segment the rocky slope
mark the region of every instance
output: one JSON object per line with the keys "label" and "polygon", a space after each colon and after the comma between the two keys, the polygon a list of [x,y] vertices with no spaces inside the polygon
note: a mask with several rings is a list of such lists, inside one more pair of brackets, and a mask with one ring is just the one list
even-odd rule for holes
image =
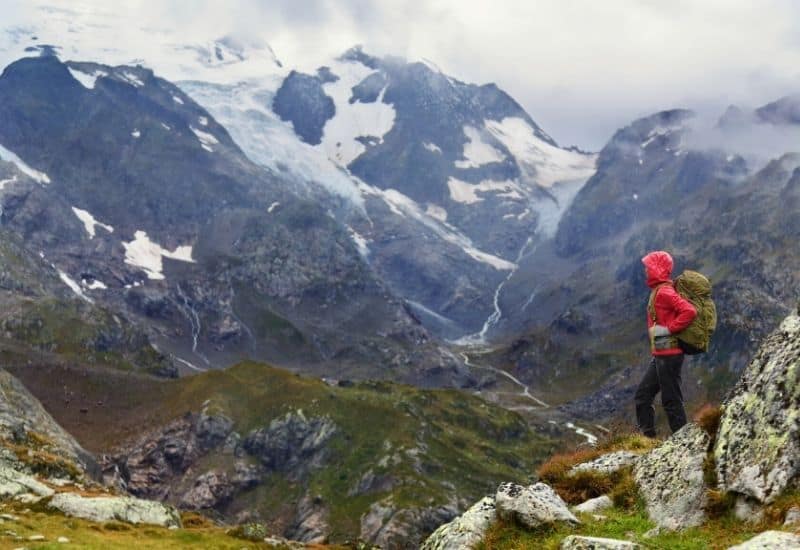
{"label": "rocky slope", "polygon": [[[797,420],[800,409],[797,370],[800,365],[800,310],[790,314],[762,344],[716,416],[706,415],[700,423],[689,423],[664,442],[648,441],[643,454],[640,438],[614,439],[594,451],[556,457],[538,471],[557,489],[559,496],[545,482],[525,487],[511,483],[501,484],[494,497],[486,497],[458,519],[439,528],[422,546],[429,549],[466,548],[504,548],[523,543],[539,548],[600,548],[605,549],[655,547],[720,548],[800,548],[800,468],[797,462],[800,435]],[[612,460],[609,448],[635,448],[636,443],[640,450],[626,461]],[[584,497],[607,493],[574,507],[577,517],[568,510],[564,499],[577,505]]]}
{"label": "rocky slope", "polygon": [[[38,365],[15,369],[15,373],[35,390],[56,417],[98,456],[105,482],[119,491],[172,504],[182,510],[196,511],[229,524],[257,523],[266,526],[266,531],[293,539],[343,541],[359,538],[387,547],[410,548],[488,488],[521,469],[530,469],[553,447],[549,436],[533,431],[520,416],[456,390],[424,390],[383,382],[319,381],[258,364],[246,363],[231,368],[168,381],[140,375]],[[82,397],[69,404],[61,398],[66,393]]]}

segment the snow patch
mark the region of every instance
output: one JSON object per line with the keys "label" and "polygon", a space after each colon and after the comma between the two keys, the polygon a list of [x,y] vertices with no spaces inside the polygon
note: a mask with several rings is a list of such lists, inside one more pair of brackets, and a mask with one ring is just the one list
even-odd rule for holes
{"label": "snow patch", "polygon": [[0,180],[0,191],[4,190],[6,185],[11,184],[17,182],[18,178],[16,175],[15,175],[10,178]]}
{"label": "snow patch", "polygon": [[145,231],[136,231],[133,241],[122,243],[126,253],[125,263],[142,269],[151,280],[163,280],[163,257],[185,262],[194,263],[192,256],[192,246],[180,246],[171,252],[150,240]]}
{"label": "snow patch", "polygon": [[107,72],[98,69],[90,73],[68,67],[70,74],[83,86],[88,89],[94,89],[97,78],[109,76]]}
{"label": "snow patch", "polygon": [[455,166],[462,169],[471,168],[476,168],[486,164],[504,161],[505,155],[494,147],[483,140],[480,132],[476,128],[466,125],[463,130],[468,140],[464,147],[463,154],[464,160],[455,161]]}
{"label": "snow patch", "polygon": [[370,252],[368,246],[368,240],[358,233],[351,227],[347,225],[347,227],[352,239],[356,246],[361,256],[366,259]]}
{"label": "snow patch", "polygon": [[106,290],[108,287],[102,282],[96,279],[89,282],[85,279],[82,280],[82,285],[86,288],[90,290]]}
{"label": "snow patch", "polygon": [[96,232],[96,227],[98,226],[113,234],[114,228],[111,226],[98,222],[90,212],[80,209],[76,207],[72,207],[73,212],[84,225],[87,232],[92,240],[95,236]]}
{"label": "snow patch", "polygon": [[458,247],[465,253],[477,261],[489,265],[498,270],[512,270],[516,268],[516,264],[494,255],[484,252],[477,248],[469,238],[450,225],[426,214],[414,200],[394,189],[381,190],[364,184],[365,192],[379,196],[385,201],[392,211],[398,215],[414,219],[433,231],[442,239]]}
{"label": "snow patch", "polygon": [[428,203],[426,207],[426,214],[442,222],[446,222],[448,215],[447,211],[443,208],[437,205],[430,203]]}
{"label": "snow patch", "polygon": [[206,126],[208,125],[208,118],[204,116],[202,116],[198,118],[199,125]]}
{"label": "snow patch", "polygon": [[77,296],[86,301],[93,304],[93,300],[86,295],[85,294],[79,284],[62,270],[57,270],[60,278]]}
{"label": "snow patch", "polygon": [[143,87],[144,83],[137,75],[129,71],[122,71],[120,77],[125,81],[131,85],[135,87]]}
{"label": "snow patch", "polygon": [[440,147],[430,142],[423,142],[423,147],[427,150],[434,153],[442,154],[442,151]]}
{"label": "snow patch", "polygon": [[215,136],[209,133],[195,128],[190,126],[191,131],[196,135],[199,140],[201,144],[202,148],[209,152],[213,152],[213,148],[211,146],[219,143]]}
{"label": "snow patch", "polygon": [[524,197],[517,183],[511,180],[499,181],[485,180],[477,184],[468,183],[450,176],[447,183],[451,199],[457,202],[465,204],[473,204],[484,200],[484,198],[477,195],[478,192],[488,193],[489,192],[497,192],[499,197],[511,199],[523,199]]}
{"label": "snow patch", "polygon": [[41,184],[50,184],[50,177],[45,173],[36,170],[32,168],[21,159],[14,153],[0,145],[0,160],[1,160],[15,164],[20,171],[32,179]]}
{"label": "snow patch", "polygon": [[559,148],[544,141],[537,136],[534,129],[524,119],[517,117],[507,117],[501,121],[487,120],[485,124],[488,131],[514,155],[524,175],[542,187],[549,188],[559,182],[579,180],[585,181],[594,173],[597,156]]}
{"label": "snow patch", "polygon": [[137,139],[140,138],[141,134],[141,132],[137,129],[135,129],[131,134],[132,137]]}
{"label": "snow patch", "polygon": [[353,87],[376,71],[357,62],[342,61],[331,64],[331,71],[340,78],[336,81],[324,84],[323,88],[326,94],[334,100],[336,115],[324,125],[322,141],[319,145],[331,159],[343,166],[347,166],[366,150],[366,146],[355,138],[362,137],[374,137],[381,141],[394,125],[396,113],[392,106],[383,102],[385,88],[374,103],[350,102]]}
{"label": "snow patch", "polygon": [[173,101],[178,104],[183,105],[184,103],[184,102],[180,97],[176,96],[172,96]]}
{"label": "snow patch", "polygon": [[162,122],[161,125],[165,130],[170,131],[171,129],[172,128],[168,125]]}

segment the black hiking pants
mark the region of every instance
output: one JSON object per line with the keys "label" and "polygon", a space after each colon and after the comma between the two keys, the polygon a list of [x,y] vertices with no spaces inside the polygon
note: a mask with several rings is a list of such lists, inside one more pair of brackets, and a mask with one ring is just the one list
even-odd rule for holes
{"label": "black hiking pants", "polygon": [[653,356],[648,369],[637,389],[635,396],[635,403],[638,427],[643,434],[649,437],[655,437],[655,410],[653,404],[656,396],[660,391],[662,404],[666,413],[669,425],[673,433],[685,425],[687,421],[683,403],[683,397],[681,389],[681,370],[684,359],[684,354],[665,356]]}

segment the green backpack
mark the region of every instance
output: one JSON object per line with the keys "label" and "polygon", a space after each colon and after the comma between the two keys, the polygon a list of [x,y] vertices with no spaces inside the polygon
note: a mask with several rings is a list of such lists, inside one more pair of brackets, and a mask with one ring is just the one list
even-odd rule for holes
{"label": "green backpack", "polygon": [[676,335],[679,345],[687,355],[691,355],[708,352],[711,338],[716,328],[717,320],[716,308],[711,295],[712,285],[708,278],[698,272],[686,269],[674,282],[674,286],[678,294],[693,304],[697,312],[697,316],[688,327]]}

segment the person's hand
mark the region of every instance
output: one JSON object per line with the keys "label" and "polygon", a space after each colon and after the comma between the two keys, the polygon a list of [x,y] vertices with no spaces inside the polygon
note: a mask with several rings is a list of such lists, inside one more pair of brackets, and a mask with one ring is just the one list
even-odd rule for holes
{"label": "person's hand", "polygon": [[671,333],[667,327],[660,325],[654,325],[651,330],[654,337],[669,336]]}

